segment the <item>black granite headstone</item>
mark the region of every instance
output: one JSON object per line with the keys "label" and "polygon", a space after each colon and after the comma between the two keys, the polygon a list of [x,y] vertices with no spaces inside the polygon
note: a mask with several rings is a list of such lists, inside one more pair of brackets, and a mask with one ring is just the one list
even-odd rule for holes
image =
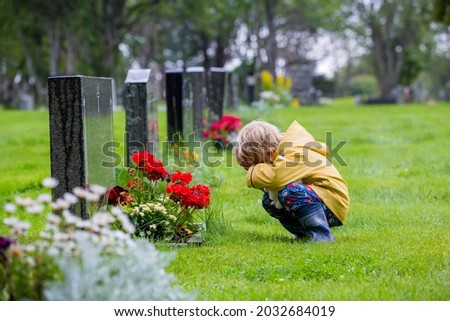
{"label": "black granite headstone", "polygon": [[186,138],[194,133],[196,141],[201,138],[204,127],[203,119],[204,107],[206,99],[205,94],[206,94],[205,87],[205,71],[203,67],[190,67],[186,70],[184,83],[183,104],[183,137]]}
{"label": "black granite headstone", "polygon": [[225,84],[225,69],[223,68],[211,67],[209,77],[210,77],[209,86],[208,101],[209,109],[209,122],[212,123],[218,121],[223,115],[224,98]]}
{"label": "black granite headstone", "polygon": [[168,138],[167,136],[169,142],[177,141],[180,137],[183,131],[182,114],[182,102],[183,80],[183,73],[181,69],[174,69],[166,71],[166,93],[167,115],[167,124]]}
{"label": "black granite headstone", "polygon": [[[115,184],[114,167],[105,153],[113,140],[112,89],[112,78],[99,78],[79,76],[60,76],[48,78],[50,134],[51,162],[51,176],[58,180],[59,184],[53,191],[53,198],[62,198],[65,192],[70,192],[76,187],[86,187],[93,184],[110,187]],[[76,213],[83,218],[87,218],[89,214],[84,199],[75,208]]]}
{"label": "black granite headstone", "polygon": [[144,149],[156,155],[158,150],[158,115],[156,106],[153,103],[154,92],[152,87],[151,74],[151,69],[132,69],[128,71],[123,95],[123,101],[126,114],[126,154],[127,166],[129,166],[132,154],[137,151]]}

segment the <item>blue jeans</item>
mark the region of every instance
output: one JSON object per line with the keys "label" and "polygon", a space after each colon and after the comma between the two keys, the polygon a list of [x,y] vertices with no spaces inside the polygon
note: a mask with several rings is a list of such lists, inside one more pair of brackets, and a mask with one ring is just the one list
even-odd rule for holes
{"label": "blue jeans", "polygon": [[282,206],[280,210],[270,203],[273,201],[269,198],[268,193],[264,193],[262,200],[262,204],[265,210],[273,217],[279,220],[283,227],[291,233],[295,235],[299,238],[309,238],[313,241],[325,242],[335,240],[331,232],[330,227],[342,225],[339,220],[326,206],[310,186],[299,183],[290,183],[278,193],[278,199]]}

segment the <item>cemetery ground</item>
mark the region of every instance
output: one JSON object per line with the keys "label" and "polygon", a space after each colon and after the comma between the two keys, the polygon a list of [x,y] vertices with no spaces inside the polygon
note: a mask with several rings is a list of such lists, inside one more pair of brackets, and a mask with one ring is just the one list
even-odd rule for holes
{"label": "cemetery ground", "polygon": [[[450,160],[448,154],[450,147],[450,104],[420,104],[355,107],[350,100],[340,100],[327,106],[278,109],[253,110],[248,108],[226,111],[241,116],[244,124],[256,117],[273,122],[282,129],[286,129],[292,120],[296,119],[320,141],[326,141],[326,132],[332,132],[331,148],[335,147],[342,161],[333,160],[349,186],[351,201],[350,212],[346,225],[334,229],[335,243],[315,243],[289,242],[290,236],[279,223],[266,214],[260,204],[261,192],[246,187],[244,170],[237,165],[230,151],[226,151],[224,158],[232,161],[230,167],[225,160],[221,166],[205,171],[202,176],[213,175],[203,183],[212,183],[212,205],[219,215],[214,222],[216,229],[207,234],[204,245],[175,248],[166,246],[157,246],[164,251],[175,251],[176,255],[167,270],[175,274],[178,283],[187,291],[195,291],[200,300],[449,300],[450,271],[449,267],[450,221]],[[36,195],[41,191],[40,182],[50,174],[48,110],[28,112],[4,110],[0,112],[0,147],[2,151],[0,162],[0,205],[13,200],[15,195]],[[115,140],[123,142],[124,111],[115,111]],[[166,137],[165,113],[160,111],[160,137]],[[33,217],[33,231],[39,231],[41,222],[38,217]],[[0,236],[6,228],[0,224]]]}

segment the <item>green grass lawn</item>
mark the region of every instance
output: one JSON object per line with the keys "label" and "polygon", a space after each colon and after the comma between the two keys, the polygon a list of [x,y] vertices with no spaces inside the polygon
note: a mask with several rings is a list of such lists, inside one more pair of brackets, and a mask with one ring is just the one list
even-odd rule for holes
{"label": "green grass lawn", "polygon": [[[449,244],[450,204],[450,125],[450,104],[355,107],[350,100],[341,100],[327,106],[257,111],[227,111],[239,115],[246,121],[256,117],[273,122],[283,130],[295,119],[308,129],[319,141],[325,141],[327,132],[332,132],[333,146],[346,142],[338,152],[346,164],[334,163],[348,183],[351,199],[350,213],[346,225],[333,229],[337,242],[327,244],[289,243],[290,235],[280,224],[265,213],[260,204],[261,192],[246,187],[244,170],[238,167],[229,153],[224,156],[229,161],[203,174],[208,182],[214,178],[222,182],[212,187],[213,205],[223,209],[222,232],[207,236],[207,242],[199,247],[176,248],[177,255],[169,267],[183,288],[197,292],[199,300],[450,300]],[[0,183],[0,205],[13,199],[15,194],[37,193],[42,179],[50,175],[48,117],[47,111],[22,112],[18,111],[0,111],[0,169],[2,176]],[[115,138],[121,142],[124,117],[123,112],[115,112]],[[165,138],[165,114],[160,112],[161,137]]]}

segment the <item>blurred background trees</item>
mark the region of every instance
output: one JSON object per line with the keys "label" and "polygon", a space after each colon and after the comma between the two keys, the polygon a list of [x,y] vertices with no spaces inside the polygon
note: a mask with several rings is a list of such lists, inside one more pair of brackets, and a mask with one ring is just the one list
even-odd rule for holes
{"label": "blurred background trees", "polygon": [[[46,104],[46,82],[48,75],[77,75],[113,77],[120,87],[129,68],[151,68],[162,84],[165,70],[172,67],[204,66],[207,71],[211,67],[226,67],[239,77],[239,86],[244,87],[246,77],[253,74],[257,82],[262,69],[268,71],[275,77],[298,73],[306,65],[314,70],[312,85],[325,96],[358,95],[388,97],[400,86],[411,88],[419,84],[429,98],[444,99],[450,83],[450,5],[448,0],[261,0],[73,0],[42,1],[38,0],[0,0],[0,31],[2,38],[0,53],[0,105],[17,106],[23,94],[40,104]],[[161,99],[163,93],[162,88],[159,93]]]}

